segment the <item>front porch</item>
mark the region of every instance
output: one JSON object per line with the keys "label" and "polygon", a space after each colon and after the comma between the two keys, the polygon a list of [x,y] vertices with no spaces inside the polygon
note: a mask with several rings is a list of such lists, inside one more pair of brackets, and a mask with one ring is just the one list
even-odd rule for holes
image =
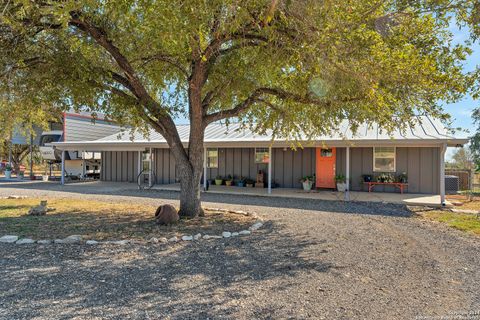
{"label": "front porch", "polygon": [[[336,191],[322,190],[321,191],[313,190],[309,192],[296,188],[272,188],[270,194],[268,188],[254,188],[230,186],[222,186],[212,185],[207,192],[209,193],[267,197],[294,198],[341,201],[345,200],[345,193]],[[441,207],[441,202],[440,195],[434,195],[406,193],[402,194],[398,193],[372,192],[350,191],[350,201],[375,202],[381,202],[403,204],[414,206],[420,206]],[[155,185],[152,189],[156,190],[175,191],[180,191],[180,184],[176,183],[175,184]],[[446,206],[451,206],[450,202],[446,201]]]}

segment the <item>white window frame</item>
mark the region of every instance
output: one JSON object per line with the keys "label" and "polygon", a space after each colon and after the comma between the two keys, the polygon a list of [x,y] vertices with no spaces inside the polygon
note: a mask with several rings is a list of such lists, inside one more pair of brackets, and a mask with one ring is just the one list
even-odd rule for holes
{"label": "white window frame", "polygon": [[[267,164],[269,163],[271,159],[270,160],[269,148],[267,147],[255,147],[254,158],[254,160],[256,164]],[[257,161],[257,149],[263,149],[262,152],[262,153],[266,153],[268,156],[269,157],[268,162],[261,161]]]}
{"label": "white window frame", "polygon": [[[377,172],[394,173],[396,172],[396,147],[386,146],[379,146],[377,147],[373,147],[373,168],[373,172]],[[385,171],[387,170],[376,170],[375,168],[376,152],[375,154],[376,148],[393,148],[394,157],[393,158],[393,170]]]}
{"label": "white window frame", "polygon": [[[218,148],[207,148],[206,153],[207,151],[207,168],[216,169],[218,169],[219,157],[219,152]],[[209,151],[216,151],[217,153],[215,166],[211,166],[210,164],[210,160]]]}

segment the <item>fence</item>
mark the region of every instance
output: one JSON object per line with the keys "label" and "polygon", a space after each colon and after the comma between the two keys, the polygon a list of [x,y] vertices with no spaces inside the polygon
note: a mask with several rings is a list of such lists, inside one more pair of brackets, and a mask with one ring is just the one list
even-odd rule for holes
{"label": "fence", "polygon": [[459,189],[460,191],[465,190],[471,190],[474,185],[471,181],[472,176],[470,170],[456,170],[448,169],[446,170],[445,171],[445,175],[449,175],[456,176],[459,178]]}

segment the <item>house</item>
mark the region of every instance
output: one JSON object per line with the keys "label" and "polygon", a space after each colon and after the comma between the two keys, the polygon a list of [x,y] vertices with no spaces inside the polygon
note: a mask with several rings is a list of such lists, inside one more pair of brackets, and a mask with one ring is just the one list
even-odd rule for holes
{"label": "house", "polygon": [[[254,178],[259,170],[266,173],[269,187],[291,188],[301,188],[300,180],[303,176],[316,174],[316,188],[335,188],[334,174],[343,174],[348,178],[350,190],[368,190],[361,176],[388,173],[395,175],[405,172],[408,176],[407,193],[444,194],[444,156],[447,147],[456,147],[467,143],[467,139],[453,137],[440,121],[424,116],[418,116],[414,125],[404,132],[398,130],[390,135],[379,129],[377,125],[361,126],[354,135],[345,120],[341,125],[338,132],[329,136],[318,137],[313,141],[303,141],[303,148],[292,149],[290,142],[283,139],[272,140],[271,135],[258,135],[236,124],[226,125],[214,122],[205,129],[205,171],[204,175],[207,179],[228,175]],[[141,133],[126,131],[95,140],[58,142],[53,144],[59,150],[80,150],[101,152],[102,158],[100,179],[106,181],[136,182],[137,177],[142,170],[151,166],[155,174],[156,184],[170,184],[177,181],[175,161],[164,138],[152,129],[147,139]],[[178,132],[184,144],[188,146],[189,125],[178,125]],[[395,186],[382,185],[376,187],[374,191],[385,192],[395,192]]]}

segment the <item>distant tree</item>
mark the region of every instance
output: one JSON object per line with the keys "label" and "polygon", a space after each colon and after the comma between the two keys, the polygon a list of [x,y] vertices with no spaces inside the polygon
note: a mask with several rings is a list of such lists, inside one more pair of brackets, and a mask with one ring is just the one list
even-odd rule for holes
{"label": "distant tree", "polygon": [[452,157],[452,161],[449,164],[451,165],[448,167],[458,169],[471,170],[475,167],[472,154],[469,148],[470,147],[464,147],[462,148],[456,149],[456,150]]}
{"label": "distant tree", "polygon": [[[3,15],[0,25],[0,96],[10,104],[31,110],[44,106],[53,106],[65,109],[85,107],[103,112],[115,121],[143,131],[150,125],[165,138],[175,159],[181,184],[180,215],[194,216],[202,213],[200,196],[205,128],[212,122],[237,119],[259,134],[271,129],[275,137],[285,137],[291,141],[333,133],[342,120],[348,120],[354,130],[363,122],[376,122],[387,131],[406,127],[412,120],[412,115],[420,113],[446,119],[446,115],[438,105],[437,101],[456,102],[468,89],[461,63],[470,51],[465,46],[453,44],[449,24],[453,16],[462,21],[476,9],[477,0],[437,0],[421,1],[399,0],[303,1],[281,0],[149,0],[137,1],[113,0],[105,1],[91,0],[37,1],[3,0],[0,10]],[[189,144],[185,149],[173,120],[179,116],[187,116],[190,122]]]}

